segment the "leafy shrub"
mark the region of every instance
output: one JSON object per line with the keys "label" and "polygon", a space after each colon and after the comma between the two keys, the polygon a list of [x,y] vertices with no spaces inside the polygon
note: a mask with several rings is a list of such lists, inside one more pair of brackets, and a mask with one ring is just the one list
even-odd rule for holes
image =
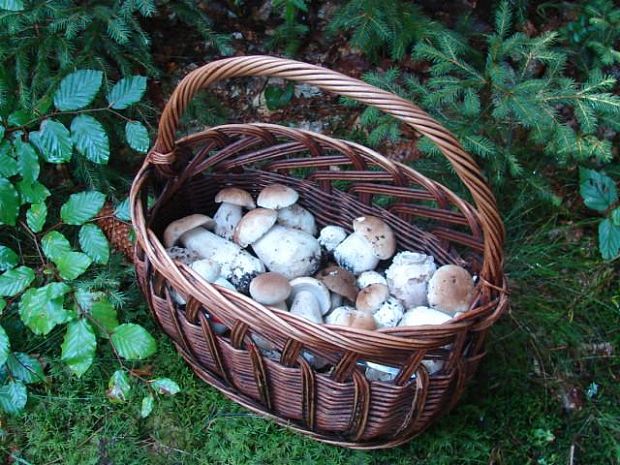
{"label": "leafy shrub", "polygon": [[268,47],[273,48],[284,47],[286,54],[293,55],[298,51],[304,37],[309,32],[309,27],[300,20],[300,14],[308,12],[308,0],[273,0],[273,7],[281,12],[284,22],[275,29],[273,35],[268,42]]}
{"label": "leafy shrub", "polygon": [[[36,357],[11,350],[14,344],[26,339],[26,328],[35,335],[49,338],[49,345],[56,339],[51,336],[64,326],[64,338],[60,347],[62,360],[77,377],[82,376],[93,363],[98,345],[105,340],[123,367],[111,378],[109,396],[113,401],[125,399],[129,383],[124,360],[140,360],[152,355],[156,349],[155,339],[141,326],[133,323],[120,323],[117,310],[125,299],[120,287],[121,272],[110,273],[110,251],[107,239],[94,220],[106,201],[106,195],[95,190],[76,192],[67,197],[58,188],[52,197],[51,189],[70,181],[65,179],[55,183],[57,168],[79,159],[94,165],[106,165],[110,156],[110,141],[105,127],[100,120],[103,114],[112,118],[108,123],[123,124],[128,145],[138,152],[146,152],[149,144],[148,132],[142,124],[129,118],[122,113],[141,100],[146,89],[146,77],[131,76],[120,80],[106,92],[105,101],[96,106],[103,81],[103,72],[94,70],[78,70],[65,77],[54,92],[44,100],[50,102],[35,115],[22,110],[16,100],[7,99],[0,108],[0,222],[3,226],[0,249],[0,305],[3,310],[3,323],[0,327],[0,407],[10,414],[24,408],[27,398],[26,384],[44,381],[43,367]],[[150,380],[149,385],[155,390],[178,391],[171,380]],[[145,412],[152,408],[152,399],[146,401]],[[4,326],[12,328],[10,339]],[[14,94],[18,90],[9,88],[9,93]]]}

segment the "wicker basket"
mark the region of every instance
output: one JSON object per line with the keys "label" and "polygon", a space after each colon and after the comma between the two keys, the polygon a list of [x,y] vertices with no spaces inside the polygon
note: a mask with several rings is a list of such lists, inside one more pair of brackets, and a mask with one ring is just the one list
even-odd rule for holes
{"label": "wicker basket", "polygon": [[[506,286],[502,268],[504,230],[493,196],[477,165],[448,131],[412,103],[360,81],[317,66],[274,57],[250,56],[218,60],[189,73],[174,91],[161,117],[156,142],[131,186],[131,205],[137,240],[135,263],[140,284],[155,318],[199,377],[243,406],[316,439],[341,446],[362,449],[393,447],[412,439],[455,404],[484,354],[485,335],[491,326],[508,307]],[[275,182],[289,185],[300,193],[300,204],[315,215],[319,227],[334,223],[351,231],[351,220],[365,213],[379,216],[396,231],[399,249],[420,251],[434,256],[439,264],[456,263],[479,275],[473,309],[445,325],[386,329],[372,332],[310,323],[283,311],[258,304],[245,295],[202,281],[191,269],[170,259],[161,242],[163,228],[175,219],[196,212],[214,215],[216,191],[233,184],[256,194],[262,187]],[[470,191],[475,207],[438,183],[359,144],[303,130],[269,124],[232,124],[215,127],[175,140],[180,117],[197,91],[221,79],[246,76],[269,76],[307,83],[376,107],[401,120],[436,143]],[[394,382],[367,381],[360,361],[371,361],[400,369]],[[259,335],[273,342],[282,353],[277,362],[262,355],[250,336]],[[331,370],[314,370],[302,355],[310,353],[329,360]],[[442,371],[429,376],[423,360],[440,360],[444,362]],[[214,317],[231,329],[224,336],[216,334],[211,325]],[[171,289],[186,297],[186,307],[173,304]],[[390,200],[388,208],[376,206],[377,195]],[[155,203],[147,209],[148,196],[154,195]]]}

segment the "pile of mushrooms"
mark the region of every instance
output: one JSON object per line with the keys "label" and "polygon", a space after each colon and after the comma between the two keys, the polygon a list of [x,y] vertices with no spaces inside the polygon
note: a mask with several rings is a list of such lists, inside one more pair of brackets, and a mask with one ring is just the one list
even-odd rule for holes
{"label": "pile of mushrooms", "polygon": [[[164,231],[163,242],[171,258],[186,264],[207,282],[249,295],[258,303],[290,313],[314,323],[341,326],[370,331],[384,328],[443,324],[471,308],[474,296],[474,278],[462,267],[449,264],[438,268],[433,257],[419,252],[407,251],[396,252],[396,238],[390,226],[379,217],[367,215],[353,219],[350,233],[339,225],[327,225],[317,232],[316,220],[310,212],[298,204],[299,194],[289,186],[273,184],[262,188],[255,202],[250,193],[235,187],[223,188],[214,199],[220,205],[213,218],[202,214],[193,214],[172,222]],[[398,369],[370,362],[363,362],[369,380],[392,381],[398,373]],[[273,343],[255,334],[252,339],[265,355],[276,359],[280,355]],[[308,352],[303,354],[316,369],[325,368],[329,364],[320,357]],[[438,373],[444,367],[441,361],[425,359],[423,363],[430,374]],[[171,292],[172,299],[179,305],[185,305],[184,297],[175,292]],[[215,329],[220,335],[227,331],[222,324]]]}

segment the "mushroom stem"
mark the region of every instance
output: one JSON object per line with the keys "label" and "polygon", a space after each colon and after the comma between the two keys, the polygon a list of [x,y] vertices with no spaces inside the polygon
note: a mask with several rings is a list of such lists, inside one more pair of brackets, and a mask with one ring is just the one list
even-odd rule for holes
{"label": "mushroom stem", "polygon": [[291,307],[290,313],[301,317],[318,324],[323,322],[319,305],[319,303],[312,292],[302,290],[296,294]]}
{"label": "mushroom stem", "polygon": [[356,233],[352,233],[334,249],[334,256],[338,264],[352,273],[357,275],[363,272],[375,269],[379,262],[379,258],[375,256],[369,243],[361,234]]}
{"label": "mushroom stem", "polygon": [[223,202],[220,206],[213,218],[216,222],[215,231],[216,234],[228,240],[232,239],[234,229],[243,216],[242,207],[231,203]]}

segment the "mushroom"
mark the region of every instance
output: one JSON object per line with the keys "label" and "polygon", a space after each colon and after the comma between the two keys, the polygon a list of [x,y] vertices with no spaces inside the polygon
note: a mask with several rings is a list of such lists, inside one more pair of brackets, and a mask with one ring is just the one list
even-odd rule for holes
{"label": "mushroom", "polygon": [[436,270],[429,282],[428,287],[428,301],[430,306],[442,311],[453,314],[457,312],[464,312],[468,310],[472,302],[474,295],[474,283],[471,274],[465,269],[459,266],[453,265],[444,265]]}
{"label": "mushroom", "polygon": [[174,246],[166,249],[167,254],[173,259],[177,260],[189,266],[192,262],[200,258],[193,252],[183,247]]}
{"label": "mushroom", "polygon": [[262,208],[258,208],[246,214],[236,227],[233,237],[237,243],[244,247],[250,244],[256,254],[270,271],[277,272],[289,279],[310,275],[316,272],[320,263],[320,247],[316,239],[311,235],[300,230],[288,228],[275,224],[277,216],[276,211]]}
{"label": "mushroom", "polygon": [[329,253],[333,252],[334,249],[342,242],[346,239],[347,233],[345,229],[339,226],[332,225],[328,225],[321,229],[318,239],[319,244]]}
{"label": "mushroom", "polygon": [[367,367],[365,373],[366,378],[370,381],[375,381],[390,382],[394,380],[397,376],[400,370],[396,368],[380,364],[371,362],[366,362]]}
{"label": "mushroom", "polygon": [[294,204],[278,210],[277,222],[283,226],[294,229],[298,229],[307,233],[315,237],[317,231],[315,219],[313,215],[307,210],[297,204]]}
{"label": "mushroom", "polygon": [[376,283],[363,288],[358,294],[355,303],[358,310],[372,314],[378,311],[381,307],[388,299],[390,294],[387,285]]}
{"label": "mushroom", "polygon": [[164,242],[167,247],[172,247],[179,240],[187,249],[202,258],[210,259],[221,266],[221,275],[228,280],[237,288],[246,292],[252,278],[256,275],[265,271],[264,265],[259,260],[248,253],[235,244],[222,238],[208,231],[205,227],[211,228],[215,226],[215,222],[206,215],[191,215],[171,223],[164,232]]}
{"label": "mushroom", "polygon": [[404,307],[395,297],[389,297],[373,315],[377,328],[386,328],[395,327],[401,319],[404,313]]}
{"label": "mushroom", "polygon": [[272,184],[262,189],[257,198],[257,205],[261,207],[276,210],[288,207],[296,203],[299,197],[298,193],[293,189],[281,184]]}
{"label": "mushroom", "polygon": [[342,305],[342,297],[346,297],[349,301],[354,302],[358,293],[358,290],[355,284],[355,276],[348,271],[338,266],[330,266],[318,272],[316,278],[320,280],[331,292],[331,309],[334,309]]}
{"label": "mushroom", "polygon": [[228,240],[231,240],[234,228],[242,218],[242,207],[250,210],[256,208],[256,205],[250,194],[246,191],[235,187],[229,187],[219,191],[215,198],[215,202],[221,204],[214,216],[215,226],[215,233],[220,236]]}
{"label": "mushroom", "polygon": [[289,298],[291,302],[290,313],[301,317],[318,324],[323,323],[322,315],[329,311],[330,305],[330,297],[329,292],[323,283],[314,278],[308,277],[300,277],[290,281],[291,291]]}
{"label": "mushroom", "polygon": [[360,274],[357,279],[357,286],[362,289],[372,284],[377,283],[387,285],[386,279],[379,273],[375,271],[367,271]]}
{"label": "mushroom", "polygon": [[250,294],[253,299],[262,304],[272,306],[287,311],[286,300],[291,292],[291,286],[286,278],[281,274],[273,272],[267,272],[257,276],[251,281],[249,289]]}
{"label": "mushroom", "polygon": [[396,241],[393,233],[391,229],[384,221],[377,217],[371,216],[365,216],[354,219],[353,223],[353,228],[354,232],[350,235],[334,249],[334,257],[339,265],[357,275],[365,271],[373,270],[381,259],[388,259],[394,254],[396,247]]}
{"label": "mushroom", "polygon": [[399,252],[394,258],[391,265],[386,272],[387,283],[392,295],[402,301],[407,308],[423,305],[427,304],[427,284],[436,269],[433,257],[419,253],[409,252]]}
{"label": "mushroom", "polygon": [[345,326],[357,329],[372,330],[376,330],[376,323],[374,318],[369,313],[361,311],[349,306],[342,306],[333,310],[325,319],[326,324]]}
{"label": "mushroom", "polygon": [[219,264],[209,259],[201,259],[195,261],[191,263],[190,268],[197,272],[197,274],[210,283],[214,283],[220,275],[221,268]]}

